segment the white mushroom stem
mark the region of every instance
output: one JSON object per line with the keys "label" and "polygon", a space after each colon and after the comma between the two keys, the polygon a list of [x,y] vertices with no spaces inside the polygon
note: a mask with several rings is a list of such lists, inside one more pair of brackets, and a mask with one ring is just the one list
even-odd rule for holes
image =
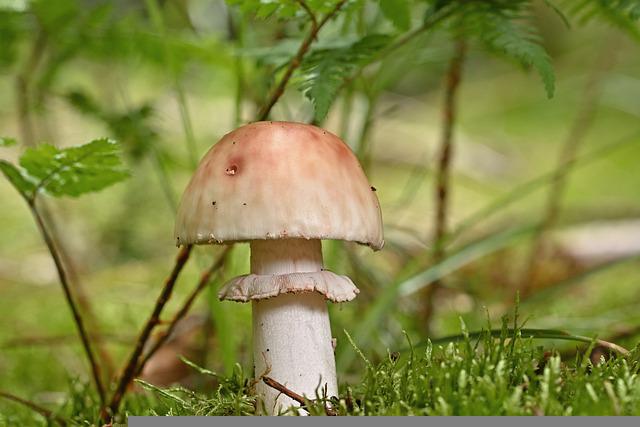
{"label": "white mushroom stem", "polygon": [[[337,385],[333,347],[327,305],[324,296],[317,292],[285,293],[269,299],[253,300],[252,305],[253,316],[254,364],[256,377],[269,376],[291,390],[310,399],[316,399],[316,394],[321,395],[326,391],[327,396],[337,396]],[[251,273],[261,275],[277,275],[300,272],[313,272],[322,270],[323,264],[320,240],[285,239],[251,241]],[[291,406],[301,406],[297,402],[259,380],[255,387],[261,403],[268,414],[275,414]]]}

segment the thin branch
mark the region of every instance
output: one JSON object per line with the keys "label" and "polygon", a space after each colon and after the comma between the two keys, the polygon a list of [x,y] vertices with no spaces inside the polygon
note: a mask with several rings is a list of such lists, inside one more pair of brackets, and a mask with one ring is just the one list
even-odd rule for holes
{"label": "thin branch", "polygon": [[[37,146],[37,137],[33,114],[31,89],[33,80],[46,54],[47,42],[47,35],[38,22],[35,39],[24,64],[17,74],[15,80],[15,98],[18,124],[22,140],[27,147]],[[60,237],[59,229],[47,204],[42,203],[39,208],[39,215],[58,251],[59,257],[66,266],[69,286],[75,292],[77,302],[86,318],[88,324],[98,330],[98,322],[87,295],[78,279],[72,258]],[[109,354],[104,347],[100,335],[96,334],[95,345],[100,357],[107,369],[107,374],[112,369],[113,363]]]}
{"label": "thin branch", "polygon": [[209,283],[213,274],[217,272],[224,264],[226,257],[232,246],[227,246],[206,271],[201,276],[197,285],[185,301],[181,308],[177,311],[166,329],[159,335],[151,348],[145,353],[140,362],[134,376],[138,376],[143,371],[144,367],[151,358],[164,344],[171,335],[179,321],[183,319],[189,311],[193,303],[202,290],[204,290]]}
{"label": "thin branch", "polygon": [[[449,214],[450,190],[450,177],[453,154],[454,132],[457,116],[457,99],[466,52],[466,42],[460,38],[456,43],[455,53],[451,60],[446,77],[442,139],[439,146],[438,163],[436,173],[436,183],[435,194],[436,214],[433,238],[434,244],[433,263],[437,264],[445,258],[444,239],[447,233],[447,221]],[[434,307],[433,296],[442,283],[438,280],[424,290],[423,295],[421,319],[425,328],[428,332]]]}
{"label": "thin branch", "polygon": [[287,67],[278,85],[273,89],[266,102],[257,115],[257,120],[262,121],[268,118],[271,110],[283,94],[286,87],[294,72],[300,65],[304,57],[307,53],[312,43],[316,38],[318,33],[326,23],[338,13],[347,0],[340,0],[331,11],[327,13],[321,21],[316,23],[315,19],[311,21],[311,28],[309,32],[302,42],[296,54]]}
{"label": "thin branch", "polygon": [[304,0],[297,0],[297,2],[305,11],[309,16],[312,22],[312,27],[313,27],[317,28],[318,24],[317,19],[314,13],[308,5]]}
{"label": "thin branch", "polygon": [[181,248],[178,254],[173,268],[170,274],[165,281],[163,288],[156,302],[151,315],[145,324],[142,331],[139,336],[134,349],[128,360],[124,370],[117,382],[116,389],[109,403],[110,416],[105,410],[102,415],[103,419],[107,419],[111,416],[115,415],[128,386],[132,381],[136,373],[139,361],[146,343],[151,335],[152,330],[160,323],[160,315],[171,295],[178,277],[189,258],[193,247],[189,245]]}
{"label": "thin branch", "polygon": [[432,29],[438,24],[453,14],[451,9],[447,10],[446,9],[441,13],[434,14],[431,19],[424,21],[422,25],[415,29],[405,34],[383,49],[378,52],[352,75],[344,79],[340,87],[337,92],[338,93],[343,89],[348,86],[361,75],[366,67],[385,58],[394,53],[424,33]]}
{"label": "thin branch", "polygon": [[88,334],[85,327],[83,319],[74,300],[65,270],[60,255],[48,230],[41,216],[36,207],[34,199],[26,200],[32,214],[54,262],[64,294],[71,311],[87,357],[90,364],[93,378],[101,403],[105,404],[105,392],[101,377],[99,366],[92,350]]}
{"label": "thin branch", "polygon": [[55,414],[50,410],[30,401],[0,390],[0,397],[9,400],[13,401],[25,406],[30,409],[38,413],[47,419],[52,420],[56,422],[62,426],[66,426],[68,424],[65,419]]}
{"label": "thin branch", "polygon": [[[267,376],[262,376],[262,381],[268,386],[274,389],[287,396],[301,405],[301,408],[306,409],[308,399],[293,391],[277,381]],[[326,415],[331,416],[336,416],[337,414],[334,410],[326,405],[324,405]]]}
{"label": "thin branch", "polygon": [[46,34],[39,25],[38,27],[37,34],[26,62],[24,66],[17,75],[15,81],[16,103],[16,107],[22,139],[26,146],[35,146],[36,142],[36,136],[32,118],[32,114],[30,90],[30,83],[45,53],[47,42]]}
{"label": "thin branch", "polygon": [[548,235],[557,223],[561,212],[562,202],[569,177],[572,171],[578,154],[588,132],[594,122],[603,82],[607,72],[614,64],[617,50],[613,47],[616,40],[610,39],[601,46],[601,48],[584,88],[579,110],[571,126],[568,136],[561,147],[557,165],[553,175],[546,203],[545,210],[541,226],[532,244],[521,285],[520,293],[526,297],[532,290],[538,280],[540,263],[546,258],[548,249]]}

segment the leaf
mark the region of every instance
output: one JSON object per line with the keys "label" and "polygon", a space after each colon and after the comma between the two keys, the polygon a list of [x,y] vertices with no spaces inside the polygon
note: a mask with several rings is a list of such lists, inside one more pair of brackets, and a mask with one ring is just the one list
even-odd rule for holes
{"label": "leaf", "polygon": [[404,31],[408,30],[411,25],[411,14],[410,5],[408,0],[380,0],[380,8],[384,16],[398,29]]}
{"label": "leaf", "polygon": [[315,121],[320,121],[325,118],[339,90],[347,78],[351,77],[356,70],[367,64],[374,55],[389,44],[391,37],[387,35],[367,35],[350,45],[336,48],[315,50],[305,59],[301,67],[302,79],[300,89],[304,94],[314,105],[314,113]]}
{"label": "leaf", "polygon": [[7,147],[12,146],[17,144],[17,140],[15,138],[5,137],[0,137],[0,147]]}
{"label": "leaf", "polygon": [[36,191],[42,189],[52,196],[78,196],[85,193],[100,190],[127,178],[129,174],[123,167],[120,157],[120,147],[115,141],[105,138],[101,138],[84,145],[63,149],[59,149],[51,145],[44,145],[28,149],[20,159],[20,164],[36,183]]}
{"label": "leaf", "polygon": [[527,67],[531,66],[536,69],[542,80],[548,97],[552,98],[555,88],[555,76],[549,55],[541,44],[541,39],[535,27],[532,23],[528,11],[525,7],[530,2],[519,0],[491,4],[480,2],[471,2],[465,7],[460,26],[469,36],[477,38],[490,50],[498,52],[514,59]]}
{"label": "leaf", "polygon": [[259,18],[266,19],[275,14],[279,18],[292,18],[300,8],[298,3],[294,0],[226,0],[231,5],[238,5],[243,13],[254,14]]}
{"label": "leaf", "polygon": [[576,17],[581,22],[586,23],[598,18],[606,21],[617,28],[623,30],[636,39],[640,39],[640,28],[637,23],[640,18],[640,0],[596,0],[568,1],[564,1],[569,9],[569,14]]}
{"label": "leaf", "polygon": [[21,195],[29,200],[34,193],[36,186],[28,177],[24,175],[22,171],[11,163],[5,160],[0,160],[0,169],[3,174]]}

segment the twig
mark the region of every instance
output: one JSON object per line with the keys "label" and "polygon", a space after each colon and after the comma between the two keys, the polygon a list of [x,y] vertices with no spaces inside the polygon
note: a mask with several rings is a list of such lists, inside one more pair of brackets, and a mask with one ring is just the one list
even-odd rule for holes
{"label": "twig", "polygon": [[[435,201],[436,205],[436,214],[433,238],[434,243],[433,260],[435,265],[444,259],[445,253],[444,239],[447,232],[447,219],[449,215],[450,183],[451,166],[453,155],[453,136],[457,115],[457,107],[456,102],[461,79],[462,70],[466,54],[466,44],[464,39],[459,39],[456,43],[455,53],[450,63],[446,78],[446,86],[444,106],[443,131],[439,149],[436,177]],[[424,290],[423,295],[421,319],[425,328],[429,331],[434,305],[433,296],[442,283],[438,280]]]}
{"label": "twig", "polygon": [[[38,23],[35,39],[25,63],[15,78],[15,99],[18,122],[23,143],[31,148],[37,144],[37,138],[32,111],[31,91],[32,81],[46,53],[47,42],[47,34]],[[39,208],[39,214],[49,233],[51,239],[58,250],[59,257],[66,266],[67,277],[69,286],[75,292],[78,306],[82,309],[88,324],[97,330],[98,322],[87,295],[77,277],[73,262],[60,237],[59,230],[47,205],[42,203]],[[110,356],[104,347],[99,334],[95,334],[95,340],[96,349],[109,374],[113,364]]]}
{"label": "twig", "polygon": [[181,308],[177,311],[166,329],[159,335],[151,348],[145,353],[140,362],[136,371],[135,376],[140,375],[146,364],[151,358],[164,344],[171,335],[179,321],[183,319],[190,309],[193,303],[202,290],[209,284],[212,275],[222,267],[232,246],[227,246],[219,256],[205,272],[201,276],[197,285],[185,301]]}
{"label": "twig", "polygon": [[305,11],[309,16],[312,22],[312,27],[317,27],[318,25],[316,16],[308,5],[304,0],[296,0],[296,1]]}
{"label": "twig", "polygon": [[318,22],[314,20],[311,21],[311,28],[309,32],[302,42],[296,54],[287,67],[284,74],[279,83],[272,91],[263,107],[259,111],[257,115],[257,120],[262,121],[268,118],[271,110],[276,103],[283,94],[286,87],[294,72],[300,65],[310,46],[323,26],[340,10],[347,0],[340,0],[331,11],[330,11]]}
{"label": "twig", "polygon": [[[262,380],[267,386],[271,387],[292,399],[300,404],[302,409],[306,408],[307,403],[308,399],[293,391],[277,381],[267,376],[262,376]],[[326,415],[331,416],[336,416],[337,414],[334,410],[326,405],[324,405]]]}
{"label": "twig", "polygon": [[140,357],[153,329],[160,321],[160,315],[163,309],[170,297],[178,277],[190,256],[192,246],[188,245],[181,248],[178,254],[173,268],[170,274],[165,281],[163,288],[156,302],[151,315],[145,324],[137,340],[134,350],[130,356],[124,369],[117,383],[116,389],[108,405],[111,415],[104,411],[102,417],[106,420],[111,416],[115,415],[128,386],[132,381],[137,370]]}
{"label": "twig", "polygon": [[46,33],[39,25],[35,39],[28,58],[24,66],[15,78],[16,104],[19,123],[23,141],[28,146],[34,146],[36,143],[36,137],[31,114],[32,112],[30,98],[29,87],[32,77],[44,55],[47,42]]}
{"label": "twig", "polygon": [[28,205],[54,262],[64,294],[71,311],[82,342],[83,347],[90,364],[93,378],[101,403],[105,404],[105,393],[101,378],[99,366],[93,353],[83,319],[74,300],[63,264],[60,256],[52,238],[41,216],[36,207],[34,198],[27,199]]}
{"label": "twig", "polygon": [[583,97],[580,108],[572,124],[568,135],[561,148],[556,168],[554,172],[545,207],[545,211],[540,228],[533,241],[521,284],[520,293],[526,297],[533,289],[538,279],[540,262],[546,258],[548,247],[548,235],[550,230],[555,227],[561,212],[561,204],[567,184],[568,178],[572,171],[579,151],[590,128],[594,121],[603,81],[607,71],[613,66],[617,50],[613,48],[614,40],[610,39],[602,45],[583,91]]}
{"label": "twig", "polygon": [[0,390],[0,397],[19,403],[38,413],[47,419],[52,420],[65,427],[68,423],[65,419],[55,414],[50,410],[30,401],[27,400],[6,392]]}
{"label": "twig", "polygon": [[430,19],[423,22],[423,24],[414,30],[407,33],[377,53],[368,61],[364,64],[351,76],[345,78],[342,83],[337,92],[338,93],[343,89],[351,84],[354,80],[360,76],[365,68],[373,63],[381,60],[391,54],[396,52],[403,47],[424,33],[430,30],[452,14],[452,10],[443,9],[443,12],[435,15]]}

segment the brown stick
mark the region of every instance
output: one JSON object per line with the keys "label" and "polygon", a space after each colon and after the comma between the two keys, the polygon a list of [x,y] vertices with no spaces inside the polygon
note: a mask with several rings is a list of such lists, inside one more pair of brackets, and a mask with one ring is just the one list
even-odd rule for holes
{"label": "brown stick", "polygon": [[[443,129],[439,150],[435,192],[436,214],[433,239],[434,243],[433,260],[435,265],[444,259],[445,255],[444,239],[447,232],[447,220],[449,215],[450,181],[451,166],[454,146],[453,142],[455,125],[457,117],[457,97],[460,84],[463,66],[466,54],[466,44],[464,39],[459,39],[456,43],[455,53],[450,63],[446,78],[446,86],[444,106]],[[434,307],[433,296],[442,283],[437,279],[423,291],[422,322],[428,334]]]}
{"label": "brown stick", "polygon": [[[300,404],[302,408],[306,408],[306,404],[308,400],[299,394],[291,390],[282,384],[275,380],[267,376],[263,376],[262,380],[267,386],[271,387],[292,399]],[[326,415],[331,416],[337,416],[336,412],[331,408],[325,405],[325,411]]]}
{"label": "brown stick", "polygon": [[0,397],[19,403],[38,413],[47,419],[52,420],[65,427],[68,423],[65,419],[55,414],[50,410],[30,401],[0,390]]}
{"label": "brown stick", "polygon": [[85,352],[91,368],[93,378],[100,400],[101,404],[105,404],[105,393],[98,364],[92,350],[84,322],[73,297],[62,261],[57,249],[47,228],[35,205],[35,199],[27,199],[28,205],[54,262],[63,291],[67,302],[69,306],[81,340]]}
{"label": "brown stick", "polygon": [[337,92],[339,92],[353,82],[356,78],[360,76],[365,68],[372,63],[379,61],[391,54],[396,52],[401,48],[409,43],[424,33],[432,29],[433,28],[452,14],[452,10],[446,11],[440,14],[427,21],[417,28],[407,33],[374,55],[369,61],[364,64],[352,75],[344,79]]}
{"label": "brown stick", "polygon": [[278,85],[273,89],[266,102],[257,114],[257,120],[262,121],[268,118],[271,110],[276,103],[283,94],[286,87],[294,72],[300,65],[310,46],[323,26],[339,11],[346,2],[346,0],[340,0],[331,11],[327,13],[321,21],[317,23],[313,18],[311,21],[311,28],[309,32],[302,42],[296,54],[289,64],[285,72]]}
{"label": "brown stick", "polygon": [[138,338],[134,350],[130,356],[124,369],[117,383],[116,389],[108,405],[110,414],[105,411],[101,414],[103,419],[107,420],[117,413],[119,406],[128,386],[134,378],[144,347],[150,336],[153,329],[160,321],[160,315],[171,295],[178,277],[190,256],[193,247],[189,245],[181,248],[178,254],[173,268],[170,274],[165,281],[163,288],[156,302],[151,315],[145,324]]}
{"label": "brown stick", "polygon": [[136,370],[135,376],[140,375],[146,364],[151,358],[164,344],[174,330],[178,322],[184,318],[189,311],[193,303],[202,290],[204,290],[209,283],[212,275],[222,267],[232,246],[227,246],[219,256],[205,272],[201,276],[197,285],[185,301],[181,308],[177,311],[166,329],[159,335],[151,348],[145,353]]}
{"label": "brown stick", "polygon": [[573,169],[577,155],[590,128],[594,121],[603,81],[607,71],[613,66],[617,50],[614,48],[614,39],[606,41],[602,46],[583,90],[583,97],[580,108],[571,126],[569,133],[560,150],[558,161],[547,198],[543,220],[532,244],[521,284],[520,293],[525,297],[530,294],[538,279],[540,262],[547,256],[548,246],[548,234],[555,226],[560,215],[562,202],[569,177]]}

